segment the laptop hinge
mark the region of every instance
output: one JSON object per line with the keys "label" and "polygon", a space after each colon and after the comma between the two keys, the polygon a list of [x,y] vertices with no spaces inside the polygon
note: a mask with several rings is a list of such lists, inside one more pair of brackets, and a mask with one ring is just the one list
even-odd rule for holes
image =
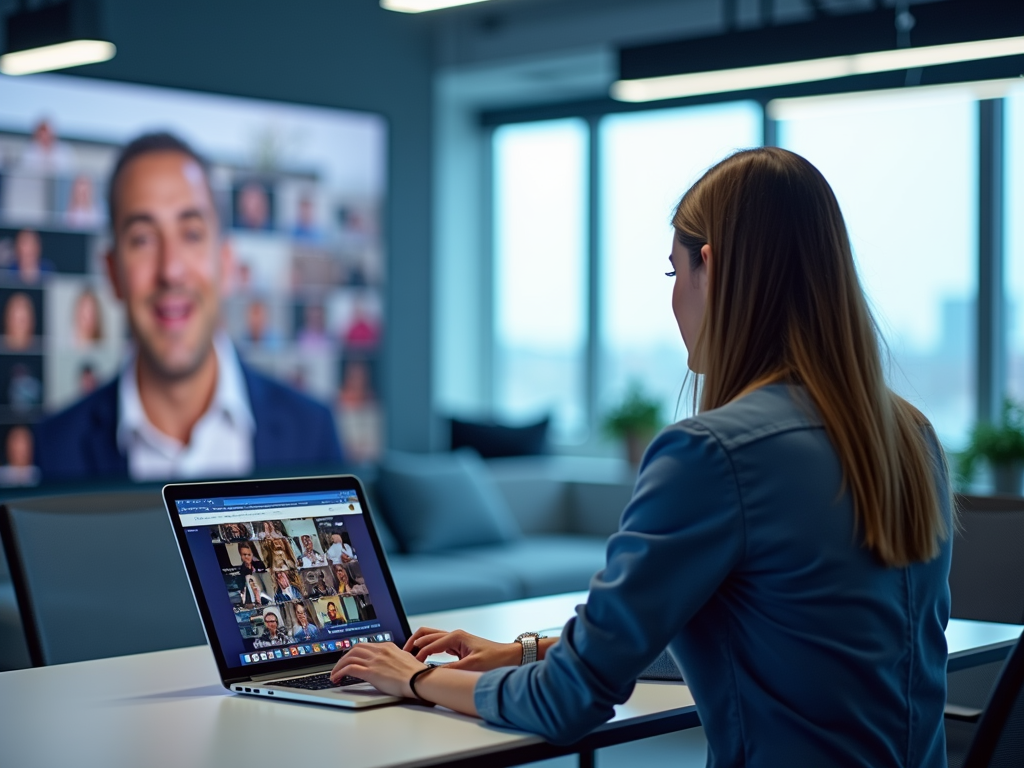
{"label": "laptop hinge", "polygon": [[334,667],[333,663],[314,667],[308,667],[292,671],[280,671],[273,673],[258,675],[253,675],[249,679],[254,682],[259,682],[297,677],[330,671]]}

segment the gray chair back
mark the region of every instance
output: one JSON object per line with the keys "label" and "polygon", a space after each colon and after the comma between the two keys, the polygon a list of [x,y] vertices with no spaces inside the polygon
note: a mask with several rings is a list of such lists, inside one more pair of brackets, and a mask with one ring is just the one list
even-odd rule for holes
{"label": "gray chair back", "polygon": [[979,723],[972,742],[962,763],[963,768],[1020,768],[1024,763],[1024,637],[1018,641],[1008,658]]}
{"label": "gray chair back", "polygon": [[93,492],[10,501],[0,506],[0,528],[32,661],[37,666],[87,660],[204,644],[205,637],[159,490],[151,489]]}
{"label": "gray chair back", "polygon": [[963,496],[956,497],[960,508],[960,528],[955,535],[949,581],[951,593],[951,614],[956,618],[1018,624],[1024,624],[1024,498]]}

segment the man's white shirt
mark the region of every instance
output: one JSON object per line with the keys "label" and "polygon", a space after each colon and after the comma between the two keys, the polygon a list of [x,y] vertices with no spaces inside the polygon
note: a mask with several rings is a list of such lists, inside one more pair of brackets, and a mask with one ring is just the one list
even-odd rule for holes
{"label": "man's white shirt", "polygon": [[217,368],[216,388],[209,407],[193,428],[189,442],[184,444],[154,427],[145,413],[138,388],[136,352],[131,354],[120,375],[119,385],[117,444],[127,457],[130,477],[136,481],[214,477],[236,477],[250,475],[254,467],[253,442],[255,422],[242,369],[234,347],[225,335],[218,334],[214,339]]}

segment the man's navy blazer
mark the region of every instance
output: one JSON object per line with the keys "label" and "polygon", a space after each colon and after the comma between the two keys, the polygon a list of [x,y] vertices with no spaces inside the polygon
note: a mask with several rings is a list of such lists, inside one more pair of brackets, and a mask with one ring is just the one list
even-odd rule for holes
{"label": "man's navy blazer", "polygon": [[[317,469],[326,469],[342,463],[342,453],[332,415],[327,407],[281,383],[264,376],[243,365],[243,372],[256,425],[254,440],[254,471],[305,466]],[[118,377],[79,402],[35,425],[35,460],[44,482],[112,478],[129,478],[127,456],[118,449]]]}

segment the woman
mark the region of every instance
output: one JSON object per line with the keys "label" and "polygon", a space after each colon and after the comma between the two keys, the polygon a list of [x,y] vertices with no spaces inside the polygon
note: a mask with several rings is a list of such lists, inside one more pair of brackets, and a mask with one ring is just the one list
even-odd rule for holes
{"label": "woman", "polygon": [[287,539],[275,538],[265,540],[262,545],[264,552],[264,560],[271,571],[289,571],[297,569],[298,565],[291,547],[290,543]]}
{"label": "woman", "polygon": [[4,344],[8,350],[16,352],[25,351],[34,345],[36,332],[36,312],[32,301],[25,292],[17,292],[10,295],[4,307]]}
{"label": "woman", "polygon": [[[682,198],[674,217],[672,307],[694,371],[703,375],[698,415],[663,430],[646,452],[632,499],[607,547],[607,568],[594,577],[587,601],[556,640],[539,640],[540,663],[497,669],[524,660],[526,645],[492,643],[461,633],[419,629],[406,645],[417,657],[386,644],[359,646],[340,660],[332,674],[358,676],[389,692],[426,699],[494,723],[534,731],[555,742],[570,743],[612,715],[614,704],[627,700],[637,676],[666,647],[682,668],[705,729],[711,766],[945,766],[943,729],[951,512],[945,458],[925,417],[886,387],[872,318],[858,282],[846,230],[834,195],[821,174],[804,159],[779,148],[741,151],[713,168]],[[425,655],[447,649],[460,657],[454,668],[425,668]]]}

